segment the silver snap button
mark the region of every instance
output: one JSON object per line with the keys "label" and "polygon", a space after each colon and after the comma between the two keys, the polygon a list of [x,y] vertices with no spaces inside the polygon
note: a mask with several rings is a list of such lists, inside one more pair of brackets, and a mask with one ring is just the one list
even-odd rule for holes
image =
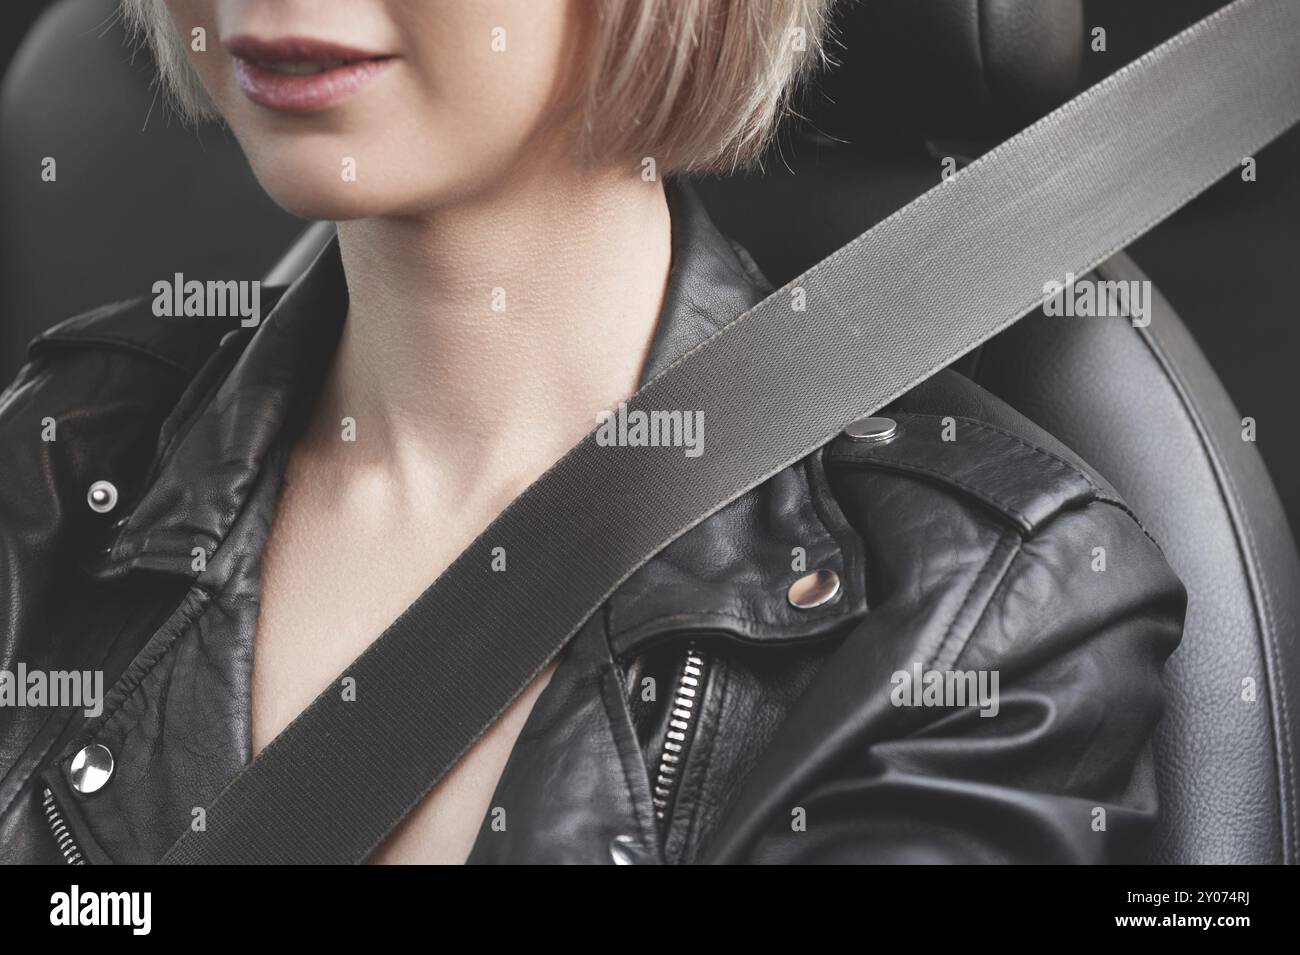
{"label": "silver snap button", "polygon": [[87,495],[87,500],[91,509],[98,513],[108,513],[115,507],[118,501],[118,491],[110,481],[100,480],[92,484]]}
{"label": "silver snap button", "polygon": [[898,429],[897,424],[894,419],[886,417],[866,416],[852,422],[844,429],[844,433],[851,441],[869,443],[882,443],[890,441],[897,435]]}
{"label": "silver snap button", "polygon": [[84,747],[73,757],[70,768],[73,788],[79,793],[90,794],[98,791],[107,783],[114,770],[114,760],[111,752],[105,745],[93,743]]}
{"label": "silver snap button", "polygon": [[833,601],[840,593],[840,579],[835,572],[823,568],[802,576],[790,585],[787,596],[791,605],[799,609],[811,609]]}

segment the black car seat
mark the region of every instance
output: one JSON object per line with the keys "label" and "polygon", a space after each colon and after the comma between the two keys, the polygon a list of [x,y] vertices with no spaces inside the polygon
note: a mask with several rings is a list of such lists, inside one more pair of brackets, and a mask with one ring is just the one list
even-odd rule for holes
{"label": "black car seat", "polygon": [[[1063,320],[1031,315],[963,363],[961,369],[1074,448],[1121,491],[1162,546],[1190,592],[1186,634],[1168,669],[1169,705],[1155,743],[1164,810],[1152,861],[1181,863],[1294,862],[1297,858],[1296,742],[1300,734],[1300,560],[1278,497],[1255,445],[1242,439],[1242,419],[1170,303],[1159,296],[1149,327],[1136,328],[1124,319]],[[783,282],[938,182],[943,158],[966,161],[1074,92],[1096,67],[1085,58],[1088,16],[1080,0],[865,0],[839,10],[840,63],[805,106],[811,120],[786,139],[781,156],[761,175],[702,180],[697,185],[722,229],[747,246],[772,280]],[[177,170],[162,170],[139,194],[184,241],[195,223],[164,216],[171,190],[191,191],[235,174],[181,161]],[[42,221],[30,207],[18,206],[6,232],[42,229],[60,241],[83,230],[98,210],[91,196]],[[223,216],[202,226],[229,235],[254,236],[268,210],[247,196],[229,197]],[[20,260],[34,273],[18,270],[5,252],[3,286],[40,275],[83,275],[60,258],[54,240],[43,251]],[[75,148],[106,166],[127,158],[102,159],[106,141],[138,127],[118,117],[117,123],[70,124],[85,139]],[[291,244],[275,272],[281,281],[295,276],[330,234],[329,226],[315,226]],[[104,235],[88,239],[97,253],[157,268],[169,259],[150,246],[104,248]],[[9,77],[0,123],[4,197],[8,203],[14,76]],[[1137,265],[1120,254],[1099,269],[1108,278],[1141,278]],[[64,103],[84,103],[89,81],[83,76]],[[1217,0],[1197,0],[1183,11],[1205,13]],[[249,260],[239,266],[261,275],[263,264]],[[223,153],[224,161],[243,170],[242,160]],[[150,155],[138,139],[136,163]],[[20,313],[4,308],[5,324]],[[68,42],[47,34],[41,43]]]}

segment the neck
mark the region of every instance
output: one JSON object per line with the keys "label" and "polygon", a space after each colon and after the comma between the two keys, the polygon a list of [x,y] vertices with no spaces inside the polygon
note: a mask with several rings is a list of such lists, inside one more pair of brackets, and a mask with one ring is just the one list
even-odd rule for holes
{"label": "neck", "polygon": [[670,262],[670,227],[663,187],[634,175],[596,175],[547,169],[545,173],[514,179],[487,195],[478,195],[419,216],[360,220],[339,225],[340,246],[349,290],[349,314],[316,417],[336,440],[340,417],[355,418],[362,461],[389,471],[400,462],[435,468],[455,484],[481,473],[518,476],[524,485],[594,427],[598,411],[612,407],[636,389],[662,303]]}

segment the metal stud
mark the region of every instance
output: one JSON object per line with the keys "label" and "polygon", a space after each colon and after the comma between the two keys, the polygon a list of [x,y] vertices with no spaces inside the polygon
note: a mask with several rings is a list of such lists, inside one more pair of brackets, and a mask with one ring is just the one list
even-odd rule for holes
{"label": "metal stud", "polygon": [[828,603],[836,599],[840,592],[840,579],[833,570],[820,569],[802,576],[789,586],[787,596],[790,604],[798,609],[812,609]]}
{"label": "metal stud", "polygon": [[114,760],[111,751],[105,746],[99,743],[91,743],[81,749],[72,759],[70,770],[73,788],[78,792],[84,794],[92,794],[103,788],[109,780],[114,770]]}
{"label": "metal stud", "polygon": [[88,504],[93,511],[103,514],[112,511],[118,501],[118,492],[115,486],[110,481],[100,480],[92,484],[87,495]]}
{"label": "metal stud", "polygon": [[851,422],[844,430],[844,434],[852,441],[866,443],[883,443],[891,440],[898,434],[898,427],[895,420],[887,417],[867,416]]}

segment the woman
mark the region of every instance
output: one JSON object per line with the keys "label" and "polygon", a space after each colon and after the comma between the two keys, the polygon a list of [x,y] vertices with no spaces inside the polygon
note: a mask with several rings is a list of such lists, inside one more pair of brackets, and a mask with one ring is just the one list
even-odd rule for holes
{"label": "woman", "polygon": [[[6,447],[3,548],[9,584],[6,657],[36,668],[104,672],[102,714],[23,708],[4,713],[0,837],[7,860],[157,861],[236,773],[345,668],[514,497],[644,381],[771,291],[746,254],[719,235],[677,173],[743,166],[760,156],[794,84],[815,62],[827,9],[824,0],[658,0],[306,3],[232,0],[128,0],[182,111],[220,114],[236,134],[265,190],[293,213],[338,222],[338,239],[255,328],[157,317],[148,298],[76,318],[44,335],[0,409]],[[1157,812],[1148,741],[1161,708],[1160,668],[1180,636],[1184,592],[1141,527],[1104,482],[1048,436],[956,374],[945,371],[901,400],[865,433],[847,436],[778,475],[687,533],[632,577],[377,853],[375,861],[1108,861],[1138,855]]]}

